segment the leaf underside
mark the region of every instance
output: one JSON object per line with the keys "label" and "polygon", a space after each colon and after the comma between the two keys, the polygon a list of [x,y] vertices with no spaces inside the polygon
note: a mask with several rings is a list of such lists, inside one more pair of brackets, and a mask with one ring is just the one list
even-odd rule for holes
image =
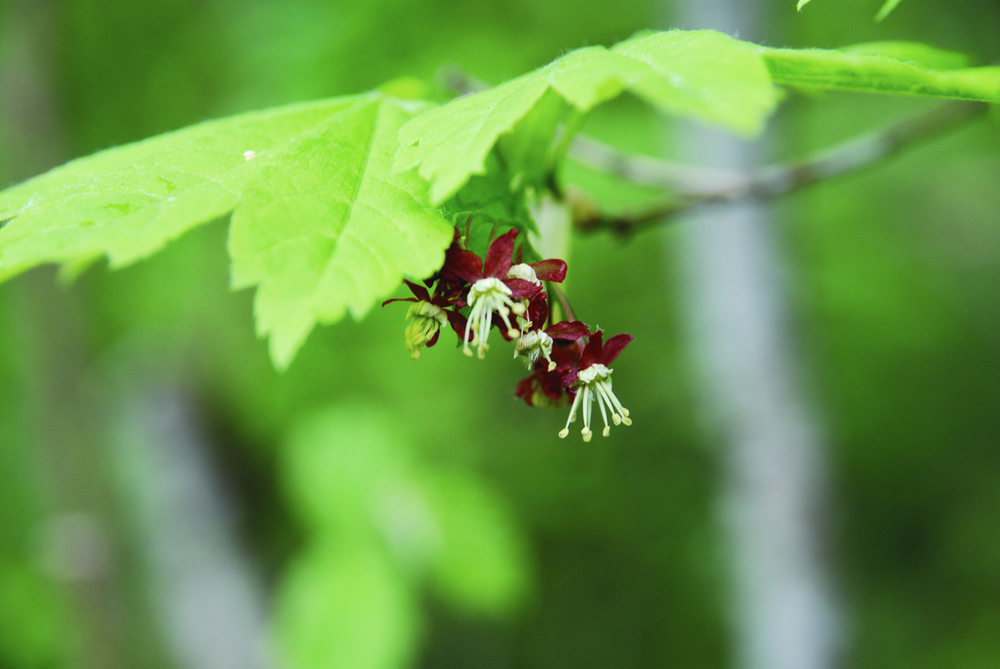
{"label": "leaf underside", "polygon": [[230,246],[234,287],[259,286],[254,302],[259,334],[270,336],[270,350],[277,366],[285,367],[316,322],[338,321],[348,310],[357,318],[398,285],[403,276],[424,277],[440,266],[451,235],[450,227],[436,211],[426,206],[426,184],[413,173],[393,173],[388,167],[395,151],[398,128],[415,113],[414,106],[375,93],[251,113],[201,124],[80,159],[0,193],[0,220],[8,221],[0,231],[0,281],[41,263],[59,263],[71,269],[106,255],[112,268],[120,267],[150,255],[189,229],[231,213]]}
{"label": "leaf underside", "polygon": [[955,68],[965,63],[955,54],[918,45],[897,42],[855,46],[839,50],[805,49],[801,50],[760,48],[774,82],[783,85],[816,89],[895,94],[991,102],[1000,102],[1000,67]]}

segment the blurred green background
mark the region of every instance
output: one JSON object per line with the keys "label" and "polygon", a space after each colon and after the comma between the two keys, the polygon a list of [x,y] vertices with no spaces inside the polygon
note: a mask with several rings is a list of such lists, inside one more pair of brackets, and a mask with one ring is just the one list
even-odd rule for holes
{"label": "blurred green background", "polygon": [[[529,409],[512,396],[522,370],[500,353],[472,362],[444,343],[413,362],[403,346],[404,306],[376,309],[365,320],[317,329],[286,374],[276,374],[253,330],[250,292],[230,293],[223,221],[193,231],[154,258],[113,274],[96,266],[68,285],[45,267],[0,286],[0,667],[363,667],[728,667],[734,662],[728,565],[719,519],[720,446],[697,406],[694,363],[678,322],[679,283],[671,265],[677,230],[652,230],[624,243],[601,235],[574,239],[569,290],[582,319],[637,338],[616,365],[616,390],[636,424],[590,443],[555,438],[565,414]],[[824,557],[845,613],[845,665],[861,667],[999,667],[1000,652],[1000,132],[979,121],[875,169],[789,197],[778,208],[797,347],[804,354],[808,393],[825,429],[831,482]],[[431,79],[447,63],[495,84],[586,44],[610,44],[641,29],[676,27],[671,3],[615,0],[367,0],[4,0],[0,12],[0,185],[9,185],[78,155],[245,109],[366,90],[403,75]],[[1000,2],[906,0],[883,24],[872,22],[878,0],[816,0],[800,13],[789,0],[763,3],[759,32],[770,46],[829,47],[883,39],[917,40],[974,54],[981,63],[1000,59]],[[917,100],[829,95],[789,98],[769,130],[768,149],[778,158],[821,147],[927,105]],[[636,150],[658,154],[670,129],[628,98],[596,113],[586,131]],[[581,174],[607,201],[624,205],[640,194]]]}

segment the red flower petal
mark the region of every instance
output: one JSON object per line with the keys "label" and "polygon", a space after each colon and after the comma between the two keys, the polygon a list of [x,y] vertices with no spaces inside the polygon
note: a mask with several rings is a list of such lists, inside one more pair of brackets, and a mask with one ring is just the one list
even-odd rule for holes
{"label": "red flower petal", "polygon": [[427,348],[433,347],[438,341],[441,330],[439,327],[431,338],[426,345]]}
{"label": "red flower petal", "polygon": [[543,392],[552,400],[557,401],[561,399],[564,391],[563,384],[562,375],[555,372],[550,373],[546,372],[539,372],[539,385]]}
{"label": "red flower petal", "polygon": [[561,372],[575,368],[579,360],[583,350],[582,338],[569,342],[562,340],[555,340],[551,356],[552,360],[556,363],[556,371]]}
{"label": "red flower petal", "polygon": [[542,290],[541,286],[535,284],[529,281],[515,278],[516,279],[507,279],[502,282],[512,291],[511,298],[516,299],[529,298],[534,296]]}
{"label": "red flower petal", "polygon": [[384,306],[390,303],[400,301],[415,302],[419,301],[415,298],[395,298],[384,301],[381,306],[385,307]]}
{"label": "red flower petal", "polygon": [[459,337],[460,339],[464,337],[467,320],[462,314],[456,311],[446,310],[445,313],[450,325]]}
{"label": "red flower petal", "polygon": [[634,337],[628,334],[618,334],[610,339],[604,346],[601,357],[601,363],[608,367],[618,357],[621,352],[628,344],[634,340]]}
{"label": "red flower petal", "polygon": [[527,318],[531,321],[533,330],[539,330],[543,329],[548,318],[549,312],[545,291],[539,291],[530,301],[527,313]]}
{"label": "red flower petal", "polygon": [[602,351],[603,343],[602,339],[603,333],[599,330],[590,336],[590,339],[581,357],[579,368],[581,370],[588,368],[591,366],[602,362]]}
{"label": "red flower petal", "polygon": [[512,255],[516,238],[519,233],[515,228],[499,237],[489,246],[486,257],[483,276],[503,279],[512,265]]}
{"label": "red flower petal", "polygon": [[484,277],[482,270],[482,259],[473,252],[453,246],[447,250],[445,264],[441,271],[443,275],[450,275],[470,283],[474,283]]}
{"label": "red flower petal", "polygon": [[545,330],[548,335],[554,339],[571,340],[579,339],[581,337],[589,335],[589,328],[583,323],[579,321],[561,321],[563,322],[557,323]]}
{"label": "red flower petal", "polygon": [[519,381],[516,388],[515,393],[516,396],[522,398],[529,406],[533,406],[532,399],[535,376],[533,375]]}
{"label": "red flower petal", "polygon": [[533,268],[538,279],[542,281],[549,281],[559,283],[563,282],[566,276],[567,269],[567,265],[563,260],[555,259],[549,259],[529,264]]}
{"label": "red flower petal", "polygon": [[431,298],[429,293],[425,287],[414,283],[404,279],[404,283],[408,286],[413,294],[420,300],[430,302]]}

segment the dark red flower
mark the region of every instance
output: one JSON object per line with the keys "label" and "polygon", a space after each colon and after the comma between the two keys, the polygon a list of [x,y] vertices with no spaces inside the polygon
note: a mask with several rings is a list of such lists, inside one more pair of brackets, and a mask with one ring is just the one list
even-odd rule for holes
{"label": "dark red flower", "polygon": [[628,411],[621,403],[612,391],[611,375],[612,371],[608,366],[615,360],[627,344],[634,340],[631,335],[621,334],[611,338],[606,344],[602,342],[603,334],[601,330],[591,334],[588,342],[581,355],[576,370],[576,377],[572,384],[577,393],[574,399],[566,425],[558,436],[563,437],[568,435],[570,424],[575,421],[578,408],[582,408],[584,423],[582,434],[585,441],[590,441],[593,434],[590,427],[593,400],[597,399],[604,423],[603,435],[608,436],[610,432],[608,417],[609,411],[613,424],[631,425]]}
{"label": "dark red flower", "polygon": [[[494,240],[488,247],[485,261],[476,254],[453,243],[446,253],[446,260],[441,272],[442,280],[449,285],[456,285],[461,281],[470,284],[464,299],[471,309],[462,337],[464,344],[463,351],[471,356],[470,343],[475,340],[478,354],[481,359],[488,348],[488,333],[495,321],[503,322],[505,338],[519,337],[523,329],[515,326],[516,318],[524,314],[527,302],[543,290],[534,266],[525,264],[513,265],[513,254],[518,230],[512,229]],[[563,280],[566,272],[565,263],[558,260],[546,260],[535,264],[546,280]]]}
{"label": "dark red flower", "polygon": [[424,286],[405,280],[404,282],[415,296],[411,298],[396,298],[384,301],[381,306],[394,302],[403,301],[414,303],[407,312],[406,346],[414,359],[419,358],[421,346],[432,347],[437,343],[440,333],[440,329],[446,321],[460,337],[466,326],[466,318],[457,310],[465,304],[460,300],[436,294],[432,296]]}
{"label": "dark red flower", "polygon": [[580,361],[579,367],[581,371],[597,364],[605,366],[612,364],[626,346],[635,339],[629,334],[620,334],[613,337],[605,344],[602,342],[603,332],[599,330],[591,335]]}

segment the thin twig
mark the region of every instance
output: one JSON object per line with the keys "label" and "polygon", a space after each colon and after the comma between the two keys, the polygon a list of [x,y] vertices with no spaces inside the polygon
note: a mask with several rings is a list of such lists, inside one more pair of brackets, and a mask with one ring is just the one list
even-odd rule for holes
{"label": "thin twig", "polygon": [[923,140],[939,135],[987,112],[989,107],[985,103],[956,101],[937,105],[923,112],[795,161],[766,166],[747,172],[697,167],[647,157],[627,155],[589,138],[578,137],[571,149],[571,155],[579,161],[601,170],[636,182],[670,190],[675,200],[632,214],[610,215],[594,211],[574,222],[576,229],[589,230],[603,229],[621,233],[628,233],[701,205],[778,197],[821,182],[868,168]]}
{"label": "thin twig", "polygon": [[920,113],[875,131],[870,132],[792,163],[765,167],[753,173],[748,190],[751,196],[774,197],[843,175],[867,168],[896,154],[912,145],[941,134],[987,112],[990,108],[986,103],[954,101],[936,105]]}
{"label": "thin twig", "polygon": [[562,288],[556,285],[552,284],[552,288],[563,311],[565,319],[571,321],[575,321],[576,317]]}
{"label": "thin twig", "polygon": [[567,154],[587,166],[639,184],[662,188],[692,197],[737,188],[746,183],[748,175],[737,170],[719,169],[693,165],[623,152],[614,147],[583,135],[576,135]]}

